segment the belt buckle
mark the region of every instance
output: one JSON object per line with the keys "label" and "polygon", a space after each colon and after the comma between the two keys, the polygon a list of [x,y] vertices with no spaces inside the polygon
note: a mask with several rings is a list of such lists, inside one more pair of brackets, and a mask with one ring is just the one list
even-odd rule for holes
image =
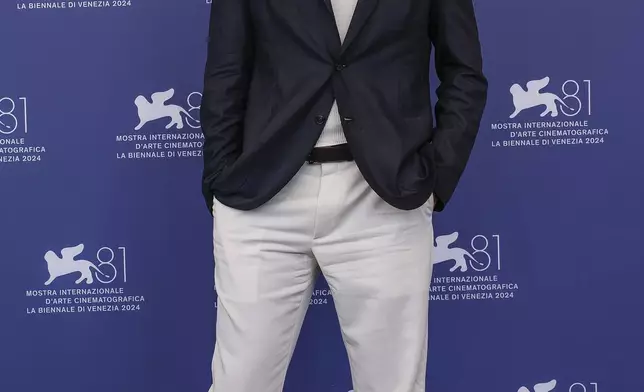
{"label": "belt buckle", "polygon": [[[322,163],[318,161],[313,158],[314,154],[313,155],[313,151],[312,151],[307,155],[306,162],[311,165],[317,164],[321,164]],[[315,150],[315,147],[314,148]]]}
{"label": "belt buckle", "polygon": [[321,162],[316,161],[310,158],[310,157],[308,158],[307,159],[307,163],[312,165],[317,164],[321,164]]}

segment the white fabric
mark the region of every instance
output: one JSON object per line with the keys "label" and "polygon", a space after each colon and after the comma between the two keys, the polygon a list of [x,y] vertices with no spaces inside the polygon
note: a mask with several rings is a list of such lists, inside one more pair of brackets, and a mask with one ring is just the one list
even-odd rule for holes
{"label": "white fabric", "polygon": [[270,201],[254,210],[243,211],[230,208],[216,201],[213,208],[214,220],[215,285],[218,293],[216,345],[213,361],[213,385],[210,392],[280,392],[283,388],[287,368],[295,346],[319,269],[328,281],[335,304],[350,362],[354,391],[359,392],[425,392],[429,290],[432,270],[431,253],[433,242],[432,214],[433,198],[417,209],[406,211],[395,208],[383,201],[367,184],[354,162],[305,164],[291,181]]}
{"label": "white fabric", "polygon": [[[329,146],[346,143],[346,139],[344,134],[336,101],[334,101],[321,135],[316,144],[317,147]],[[357,0],[331,0],[333,12],[341,42],[343,42],[345,38],[351,21],[357,4]]]}
{"label": "white fabric", "polygon": [[357,0],[331,0],[332,7],[341,41],[342,43],[345,38],[357,4]]}

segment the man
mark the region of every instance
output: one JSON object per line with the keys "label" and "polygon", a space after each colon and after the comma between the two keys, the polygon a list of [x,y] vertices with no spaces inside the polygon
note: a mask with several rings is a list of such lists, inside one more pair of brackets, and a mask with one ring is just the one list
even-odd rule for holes
{"label": "man", "polygon": [[[472,0],[213,0],[201,117],[205,137],[203,191],[214,216],[215,281],[218,293],[216,344],[213,362],[213,392],[280,392],[319,269],[323,273],[331,289],[349,359],[354,388],[358,392],[425,392],[428,294],[432,267],[430,256],[433,243],[432,214],[447,204],[465,167],[477,133],[487,94]],[[429,65],[431,46],[435,48],[436,70],[441,83],[437,93],[435,128],[430,100]]]}

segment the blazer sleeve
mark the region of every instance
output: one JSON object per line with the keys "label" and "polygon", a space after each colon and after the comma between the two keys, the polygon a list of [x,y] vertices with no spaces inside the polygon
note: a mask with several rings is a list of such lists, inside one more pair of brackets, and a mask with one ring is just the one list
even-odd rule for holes
{"label": "blazer sleeve", "polygon": [[477,25],[472,0],[431,0],[429,35],[435,50],[435,65],[440,84],[437,90],[436,116],[436,128],[432,139],[437,175],[435,191],[437,212],[442,210],[452,195],[469,159],[480,124],[487,97],[487,81],[482,71],[482,58]]}
{"label": "blazer sleeve", "polygon": [[207,53],[200,117],[202,131],[204,135],[203,156],[204,162],[202,191],[209,209],[212,210],[213,190],[217,188],[217,183],[223,171],[236,160],[241,153],[243,138],[243,123],[253,67],[253,39],[248,0],[212,0]]}

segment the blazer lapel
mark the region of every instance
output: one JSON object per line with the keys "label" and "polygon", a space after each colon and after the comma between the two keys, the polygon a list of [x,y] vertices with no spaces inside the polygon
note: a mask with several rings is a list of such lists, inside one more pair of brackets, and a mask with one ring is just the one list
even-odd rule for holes
{"label": "blazer lapel", "polygon": [[326,6],[329,11],[329,12],[333,13],[332,7],[331,0],[323,0],[323,2],[324,2]]}
{"label": "blazer lapel", "polygon": [[[348,31],[342,46],[342,52],[346,51],[353,41],[358,35],[376,6],[378,0],[358,0]],[[323,0],[330,5],[330,0]]]}
{"label": "blazer lapel", "polygon": [[278,20],[291,30],[293,36],[305,45],[311,48],[314,53],[320,56],[325,60],[335,58],[340,53],[341,47],[340,39],[334,19],[330,0],[315,0],[314,7],[310,1],[294,0],[265,0],[269,11],[277,16]]}
{"label": "blazer lapel", "polygon": [[326,18],[322,18],[326,21],[323,23],[324,31],[328,45],[328,50],[331,57],[334,58],[340,52],[341,48],[341,43],[340,38],[336,24],[332,6],[331,0],[322,0],[324,3],[328,11]]}

